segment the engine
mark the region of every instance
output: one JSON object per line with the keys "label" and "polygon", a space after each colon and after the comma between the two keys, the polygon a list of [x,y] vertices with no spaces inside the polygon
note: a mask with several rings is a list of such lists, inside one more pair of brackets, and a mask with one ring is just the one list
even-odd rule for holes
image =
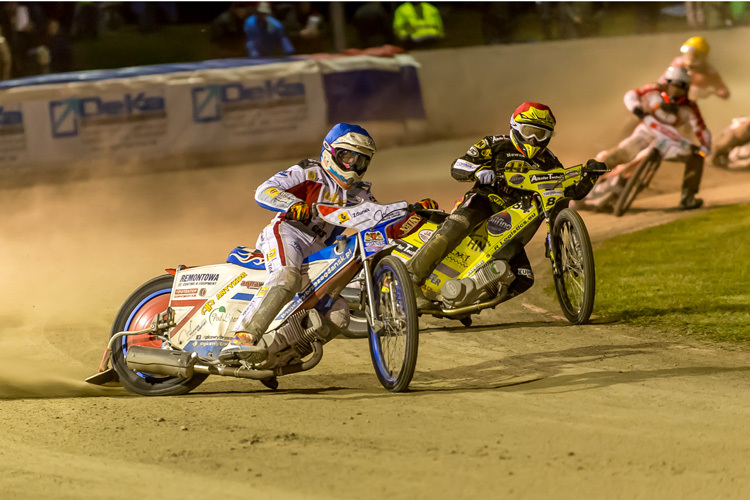
{"label": "engine", "polygon": [[516,278],[507,262],[503,260],[495,260],[487,263],[478,269],[472,276],[458,280],[454,279],[449,280],[444,283],[441,290],[443,301],[448,307],[454,308],[473,304],[479,301],[487,300],[498,295],[500,285],[509,285]]}

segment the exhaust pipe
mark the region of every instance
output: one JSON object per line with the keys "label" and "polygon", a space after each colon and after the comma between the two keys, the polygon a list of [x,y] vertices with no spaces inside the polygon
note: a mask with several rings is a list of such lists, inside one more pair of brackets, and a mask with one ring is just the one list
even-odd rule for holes
{"label": "exhaust pipe", "polygon": [[309,370],[317,365],[323,357],[322,341],[316,339],[312,344],[313,355],[307,360],[300,363],[279,367],[272,370],[257,370],[233,366],[229,367],[218,364],[206,365],[198,364],[199,358],[195,352],[168,350],[134,345],[127,350],[126,363],[131,370],[150,374],[189,378],[196,373],[220,375],[259,380],[264,380],[272,377],[290,374]]}
{"label": "exhaust pipe", "polygon": [[161,375],[189,378],[193,376],[195,364],[198,360],[198,355],[194,352],[177,351],[135,345],[128,348],[125,361],[129,369],[139,372]]}

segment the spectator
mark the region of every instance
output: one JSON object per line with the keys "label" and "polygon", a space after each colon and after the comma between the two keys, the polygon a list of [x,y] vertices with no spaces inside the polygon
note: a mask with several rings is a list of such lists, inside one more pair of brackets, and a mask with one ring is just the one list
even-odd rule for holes
{"label": "spectator", "polygon": [[397,38],[404,47],[409,49],[433,47],[445,36],[442,18],[437,8],[431,4],[426,2],[415,3],[411,2],[406,2],[398,6],[394,14],[393,31]]}
{"label": "spectator", "polygon": [[294,54],[294,48],[284,31],[283,27],[280,21],[273,17],[270,3],[266,2],[262,2],[257,6],[256,14],[250,17],[246,20],[244,29],[246,37],[246,44],[249,57],[254,58],[281,57]]}
{"label": "spectator", "polygon": [[247,56],[246,42],[244,30],[245,22],[250,12],[250,4],[246,2],[233,2],[227,10],[219,15],[212,23],[210,29],[211,51],[211,57],[215,59],[226,58],[241,58]]}
{"label": "spectator", "polygon": [[310,2],[294,3],[287,13],[282,24],[292,44],[296,49],[296,53],[304,53],[308,54],[313,53],[327,52],[327,48],[325,42],[325,36],[326,32],[323,17],[316,7]]}
{"label": "spectator", "polygon": [[49,49],[50,61],[50,71],[54,73],[73,71],[73,51],[69,39],[61,28],[59,22],[52,18],[48,23],[48,31],[47,29],[48,40],[47,45]]}
{"label": "spectator", "polygon": [[558,7],[561,18],[561,38],[565,39],[590,37],[598,35],[600,21],[603,11],[594,7],[594,2],[561,2]]}
{"label": "spectator", "polygon": [[355,28],[358,39],[359,48],[378,47],[392,43],[392,22],[389,14],[383,6],[382,2],[366,2],[357,8],[353,15],[352,24]]}
{"label": "spectator", "polygon": [[2,30],[0,27],[0,80],[7,80],[11,78],[12,61],[10,47],[6,39],[2,34]]}

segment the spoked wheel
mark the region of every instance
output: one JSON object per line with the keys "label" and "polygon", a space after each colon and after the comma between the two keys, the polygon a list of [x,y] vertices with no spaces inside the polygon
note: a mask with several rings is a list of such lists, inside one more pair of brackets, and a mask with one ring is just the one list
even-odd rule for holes
{"label": "spoked wheel", "polygon": [[382,322],[382,327],[369,325],[369,345],[375,371],[381,384],[391,392],[402,392],[407,390],[414,374],[418,354],[419,326],[415,298],[409,274],[402,262],[394,256],[386,256],[379,261],[373,272],[374,310],[371,315],[375,322]]}
{"label": "spoked wheel", "polygon": [[593,253],[588,233],[582,219],[578,213],[570,209],[563,209],[557,216],[555,220],[551,238],[552,248],[559,273],[553,273],[554,282],[557,296],[563,312],[567,319],[574,324],[581,324],[587,322],[593,309],[595,294],[595,271]]}
{"label": "spoked wheel", "polygon": [[[128,348],[134,345],[161,348],[162,341],[149,334],[122,337],[116,341],[112,347],[111,362],[123,387],[132,392],[148,396],[163,396],[184,394],[195,388],[207,378],[208,374],[195,374],[190,378],[155,375],[133,371],[127,367],[125,359]],[[148,328],[156,315],[165,311],[168,307],[174,276],[164,275],[153,279],[141,286],[128,298],[119,311],[115,319],[110,337],[121,331],[135,331]]]}
{"label": "spoked wheel", "polygon": [[613,208],[614,215],[621,216],[628,210],[639,193],[649,184],[651,179],[661,163],[661,159],[658,151],[652,150],[637,167],[634,173],[628,180]]}

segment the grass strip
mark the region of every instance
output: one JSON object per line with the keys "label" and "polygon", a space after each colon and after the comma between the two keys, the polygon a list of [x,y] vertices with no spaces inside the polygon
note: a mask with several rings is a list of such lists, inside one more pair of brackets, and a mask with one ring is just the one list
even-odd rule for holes
{"label": "grass strip", "polygon": [[705,336],[722,341],[750,341],[750,204],[712,209],[704,214],[607,240],[595,252],[597,291],[594,313],[607,319],[642,326],[653,326],[665,330]]}

